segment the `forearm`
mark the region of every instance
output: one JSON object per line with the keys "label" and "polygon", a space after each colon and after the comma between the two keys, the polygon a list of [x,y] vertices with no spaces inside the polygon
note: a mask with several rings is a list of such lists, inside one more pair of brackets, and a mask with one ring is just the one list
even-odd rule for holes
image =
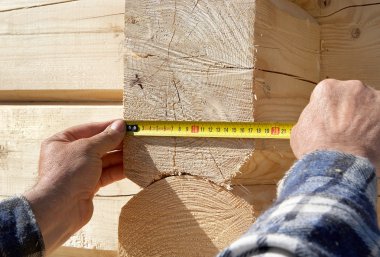
{"label": "forearm", "polygon": [[75,201],[67,202],[64,194],[58,194],[52,189],[37,184],[36,186],[24,194],[30,205],[30,207],[39,226],[44,242],[46,254],[49,254],[63,244],[79,227],[72,223],[72,219],[76,218],[79,214],[77,208],[79,204]]}
{"label": "forearm", "polygon": [[246,234],[240,239],[231,245],[221,256],[239,256],[244,253],[250,253],[246,256],[256,256],[262,253],[273,252],[281,253],[281,256],[342,256],[371,256],[371,251],[379,251],[379,244],[380,234],[377,224],[375,207],[376,203],[376,179],[374,167],[365,159],[336,152],[315,152],[306,156],[291,169],[279,187],[278,199],[272,208],[262,215]]}
{"label": "forearm", "polygon": [[0,255],[7,257],[17,257],[32,256],[34,257],[43,256],[44,252],[44,245],[42,237],[34,215],[27,200],[23,197],[14,197],[0,203]]}

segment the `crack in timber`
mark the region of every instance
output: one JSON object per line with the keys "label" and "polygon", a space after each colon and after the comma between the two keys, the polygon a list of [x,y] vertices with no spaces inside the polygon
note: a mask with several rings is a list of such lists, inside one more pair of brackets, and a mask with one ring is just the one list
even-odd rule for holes
{"label": "crack in timber", "polygon": [[364,7],[378,5],[380,4],[380,2],[378,2],[376,3],[360,4],[347,6],[333,12],[327,15],[319,16],[315,16],[315,18],[326,18],[331,16],[344,10],[352,8],[360,7]]}
{"label": "crack in timber", "polygon": [[65,0],[67,1],[55,2],[57,3],[52,3],[37,5],[23,7],[13,8],[12,9],[0,10],[0,13],[6,12],[10,12],[15,11],[29,9],[37,8],[49,6],[61,4],[74,2],[78,2],[80,0]]}

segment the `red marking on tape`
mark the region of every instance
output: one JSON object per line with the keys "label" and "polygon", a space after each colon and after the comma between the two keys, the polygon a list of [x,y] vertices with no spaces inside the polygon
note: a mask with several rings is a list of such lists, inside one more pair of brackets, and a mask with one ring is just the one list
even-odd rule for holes
{"label": "red marking on tape", "polygon": [[197,126],[193,125],[191,128],[191,132],[194,133],[199,133],[199,126]]}
{"label": "red marking on tape", "polygon": [[278,127],[272,127],[271,130],[271,134],[274,135],[279,135],[280,133],[280,128]]}

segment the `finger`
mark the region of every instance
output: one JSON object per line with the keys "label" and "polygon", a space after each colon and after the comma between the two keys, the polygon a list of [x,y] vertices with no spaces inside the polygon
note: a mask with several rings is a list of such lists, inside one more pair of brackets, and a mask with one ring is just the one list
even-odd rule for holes
{"label": "finger", "polygon": [[114,151],[116,152],[107,153],[104,157],[103,155],[102,162],[102,167],[105,168],[116,165],[118,165],[123,163],[123,152],[121,151]]}
{"label": "finger", "polygon": [[123,144],[124,146],[123,141],[114,149],[117,150],[123,150]]}
{"label": "finger", "polygon": [[96,153],[101,156],[105,155],[107,152],[115,150],[122,142],[125,134],[125,122],[122,120],[116,120],[111,124],[103,131],[96,135],[95,135],[88,139],[88,141],[91,147],[90,149]]}
{"label": "finger", "polygon": [[122,151],[123,150],[124,142],[123,140],[119,145],[112,150],[110,151]]}
{"label": "finger", "polygon": [[69,142],[84,138],[88,138],[100,133],[101,132],[105,130],[114,120],[110,120],[112,121],[98,122],[90,123],[74,126],[67,129],[63,131],[58,133],[51,137],[52,140],[66,141],[70,141]]}
{"label": "finger", "polygon": [[120,180],[126,178],[126,177],[123,170],[123,165],[121,164],[113,166],[112,166],[103,170],[99,183],[100,187],[103,187],[108,185],[112,183]]}

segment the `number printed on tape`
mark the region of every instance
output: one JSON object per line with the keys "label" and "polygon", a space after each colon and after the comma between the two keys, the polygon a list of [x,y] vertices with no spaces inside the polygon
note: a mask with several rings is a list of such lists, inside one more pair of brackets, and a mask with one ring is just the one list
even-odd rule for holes
{"label": "number printed on tape", "polygon": [[259,122],[252,123],[244,122],[201,122],[179,121],[126,121],[127,135],[134,136],[169,137],[178,137],[223,138],[261,138],[284,139],[290,139],[291,130],[295,123],[287,122],[267,122],[263,123]]}

